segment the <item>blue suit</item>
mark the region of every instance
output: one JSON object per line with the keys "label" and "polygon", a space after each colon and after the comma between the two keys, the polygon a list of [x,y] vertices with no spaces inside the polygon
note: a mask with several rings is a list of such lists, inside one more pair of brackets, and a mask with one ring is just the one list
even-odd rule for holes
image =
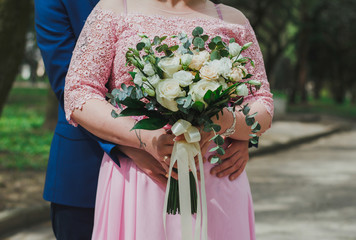
{"label": "blue suit", "polygon": [[65,82],[65,78],[75,45],[86,19],[99,0],[35,0],[35,20],[38,45],[41,51],[52,88],[56,95],[60,104],[58,110],[58,120],[51,146],[45,185],[44,192],[44,199],[53,203],[69,206],[88,208],[93,208],[95,205],[96,190],[101,160],[105,151],[118,163],[113,150],[115,145],[97,138],[92,135],[81,127],[76,128],[68,124],[65,118],[63,103],[63,94]]}

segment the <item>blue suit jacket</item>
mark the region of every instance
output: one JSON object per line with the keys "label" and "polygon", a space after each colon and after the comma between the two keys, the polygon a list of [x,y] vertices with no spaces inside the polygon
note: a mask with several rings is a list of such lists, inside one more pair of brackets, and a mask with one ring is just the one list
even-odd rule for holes
{"label": "blue suit jacket", "polygon": [[47,171],[44,193],[44,199],[55,203],[73,206],[84,207],[94,207],[97,183],[99,170],[104,151],[117,161],[113,152],[114,144],[106,142],[93,136],[81,127],[76,128],[68,124],[65,118],[63,107],[63,94],[65,79],[70,61],[75,45],[86,19],[99,0],[35,0],[35,21],[38,45],[41,51],[52,88],[59,100],[58,121],[52,142]]}

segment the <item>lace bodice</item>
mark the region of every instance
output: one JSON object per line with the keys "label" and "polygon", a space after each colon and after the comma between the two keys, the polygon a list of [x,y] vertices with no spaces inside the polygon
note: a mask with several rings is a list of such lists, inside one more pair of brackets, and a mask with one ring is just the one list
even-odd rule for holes
{"label": "lace bodice", "polygon": [[[223,40],[227,42],[233,36],[240,45],[250,42],[254,42],[252,46],[244,52],[244,56],[248,56],[254,60],[256,68],[248,67],[248,71],[254,75],[254,78],[262,82],[262,87],[254,96],[250,95],[244,99],[249,102],[259,101],[265,106],[269,114],[273,115],[273,103],[272,96],[265,71],[262,55],[258,43],[251,25],[247,22],[241,25],[228,23],[216,18],[200,18],[190,19],[179,17],[168,17],[157,15],[145,15],[138,13],[119,14],[112,11],[104,9],[97,5],[89,16],[82,31],[75,48],[66,79],[64,98],[66,117],[71,124],[77,125],[71,118],[72,112],[76,109],[81,109],[84,103],[90,99],[96,99],[105,100],[105,94],[114,88],[118,88],[122,83],[131,84],[131,77],[128,72],[133,69],[125,66],[126,59],[125,56],[128,47],[134,47],[141,39],[137,34],[144,34],[150,37],[152,41],[154,36],[167,36],[176,35],[183,31],[190,34],[196,26],[201,26],[209,36],[221,36]],[[168,39],[165,41],[169,44],[178,41],[175,39]]]}

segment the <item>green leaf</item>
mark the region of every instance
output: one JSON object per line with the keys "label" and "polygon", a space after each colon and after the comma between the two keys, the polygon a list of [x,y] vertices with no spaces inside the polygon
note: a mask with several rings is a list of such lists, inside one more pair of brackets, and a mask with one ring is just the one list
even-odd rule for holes
{"label": "green leaf", "polygon": [[213,41],[216,45],[217,44],[222,41],[222,38],[220,36],[216,36],[216,37],[212,39],[212,43]]}
{"label": "green leaf", "polygon": [[139,109],[144,107],[145,105],[146,104],[141,101],[136,99],[126,98],[122,100],[121,103],[126,106],[130,108]]}
{"label": "green leaf", "polygon": [[245,98],[241,97],[236,101],[235,102],[236,105],[241,105],[243,103],[244,99]]}
{"label": "green leaf", "polygon": [[249,141],[253,144],[255,145],[258,144],[258,140],[254,139],[250,139]]}
{"label": "green leaf", "polygon": [[212,126],[211,126],[215,132],[219,132],[221,130],[221,126],[216,124],[212,124]]}
{"label": "green leaf", "polygon": [[161,42],[165,40],[167,37],[168,36],[164,36],[160,38],[160,40]]}
{"label": "green leaf", "polygon": [[208,151],[210,152],[214,152],[217,151],[220,147],[218,145],[217,147],[212,148]]}
{"label": "green leaf", "polygon": [[213,92],[210,90],[208,90],[205,94],[203,98],[205,102],[209,105],[212,101],[213,97],[212,98]]}
{"label": "green leaf", "polygon": [[213,164],[219,163],[221,160],[219,157],[215,156],[211,158],[210,163]]}
{"label": "green leaf", "polygon": [[124,110],[120,112],[119,116],[121,117],[130,116],[141,116],[146,115],[147,111],[146,109],[137,109],[128,108],[124,109]]}
{"label": "green leaf", "polygon": [[163,128],[168,122],[169,121],[163,118],[147,118],[149,119],[144,119],[136,123],[132,129],[130,130],[138,129],[151,130],[155,130]]}
{"label": "green leaf", "polygon": [[141,42],[137,44],[136,47],[137,50],[140,51],[145,47],[145,43]]}
{"label": "green leaf", "polygon": [[209,38],[209,36],[208,35],[204,35],[200,37],[204,40],[205,43]]}
{"label": "green leaf", "polygon": [[204,48],[205,44],[204,40],[202,38],[198,37],[196,37],[193,42],[193,45],[199,48]]}
{"label": "green leaf", "polygon": [[220,51],[221,56],[224,57],[228,57],[229,56],[229,52],[226,50],[224,49]]}
{"label": "green leaf", "polygon": [[255,122],[255,118],[247,118],[245,119],[247,126],[252,126]]}
{"label": "green leaf", "polygon": [[179,47],[179,45],[176,45],[169,47],[169,50],[173,51],[172,52],[176,51]]}
{"label": "green leaf", "polygon": [[221,56],[219,51],[215,50],[214,49],[211,53],[210,57],[211,59],[211,61],[216,60],[222,59],[221,58]]}
{"label": "green leaf", "polygon": [[250,107],[246,105],[245,105],[243,109],[243,114],[246,115],[250,112]]}
{"label": "green leaf", "polygon": [[192,108],[198,111],[199,112],[203,112],[205,108],[205,104],[203,102],[197,101],[192,105]]}
{"label": "green leaf", "polygon": [[214,140],[215,143],[220,146],[224,144],[224,138],[220,135],[215,135],[217,136]]}
{"label": "green leaf", "polygon": [[111,115],[114,119],[115,118],[119,117],[119,114],[114,110],[112,110]]}
{"label": "green leaf", "polygon": [[224,155],[225,154],[225,150],[221,147],[220,147],[215,151],[220,155]]}
{"label": "green leaf", "polygon": [[202,34],[203,34],[204,31],[202,27],[197,27],[193,30],[192,34],[195,38],[196,37]]}
{"label": "green leaf", "polygon": [[130,76],[131,74],[132,79],[134,79],[137,73],[138,72],[129,72]]}
{"label": "green leaf", "polygon": [[157,36],[155,36],[153,42],[154,45],[158,45],[161,44],[161,41],[159,37]]}
{"label": "green leaf", "polygon": [[255,113],[247,116],[247,118],[254,118],[258,113],[256,111]]}
{"label": "green leaf", "polygon": [[210,42],[208,45],[208,46],[210,50],[214,50],[216,48],[216,44],[214,42]]}
{"label": "green leaf", "polygon": [[168,49],[168,45],[167,44],[163,44],[165,45],[158,46],[156,49],[157,52],[162,52]]}
{"label": "green leaf", "polygon": [[232,43],[236,42],[235,38],[231,38],[229,42],[230,43]]}

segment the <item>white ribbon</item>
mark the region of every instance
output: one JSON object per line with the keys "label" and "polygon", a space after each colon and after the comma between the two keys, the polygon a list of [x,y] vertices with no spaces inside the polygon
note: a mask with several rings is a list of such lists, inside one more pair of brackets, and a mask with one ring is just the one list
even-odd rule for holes
{"label": "white ribbon", "polygon": [[[207,240],[207,210],[203,164],[199,142],[201,138],[199,130],[188,122],[180,118],[172,127],[172,132],[177,136],[184,134],[186,140],[174,142],[174,145],[168,174],[168,181],[165,195],[165,199],[163,211],[164,229],[166,235],[166,215],[170,185],[171,174],[174,165],[177,161],[178,175],[179,198],[181,218],[181,231],[183,240]],[[193,231],[192,233],[193,218],[191,212],[190,185],[189,170],[191,170],[195,179],[197,192],[197,210],[195,226],[195,233],[193,238]],[[197,171],[194,158],[198,155],[199,164],[199,168],[201,171],[200,179],[201,185],[199,189]]]}

